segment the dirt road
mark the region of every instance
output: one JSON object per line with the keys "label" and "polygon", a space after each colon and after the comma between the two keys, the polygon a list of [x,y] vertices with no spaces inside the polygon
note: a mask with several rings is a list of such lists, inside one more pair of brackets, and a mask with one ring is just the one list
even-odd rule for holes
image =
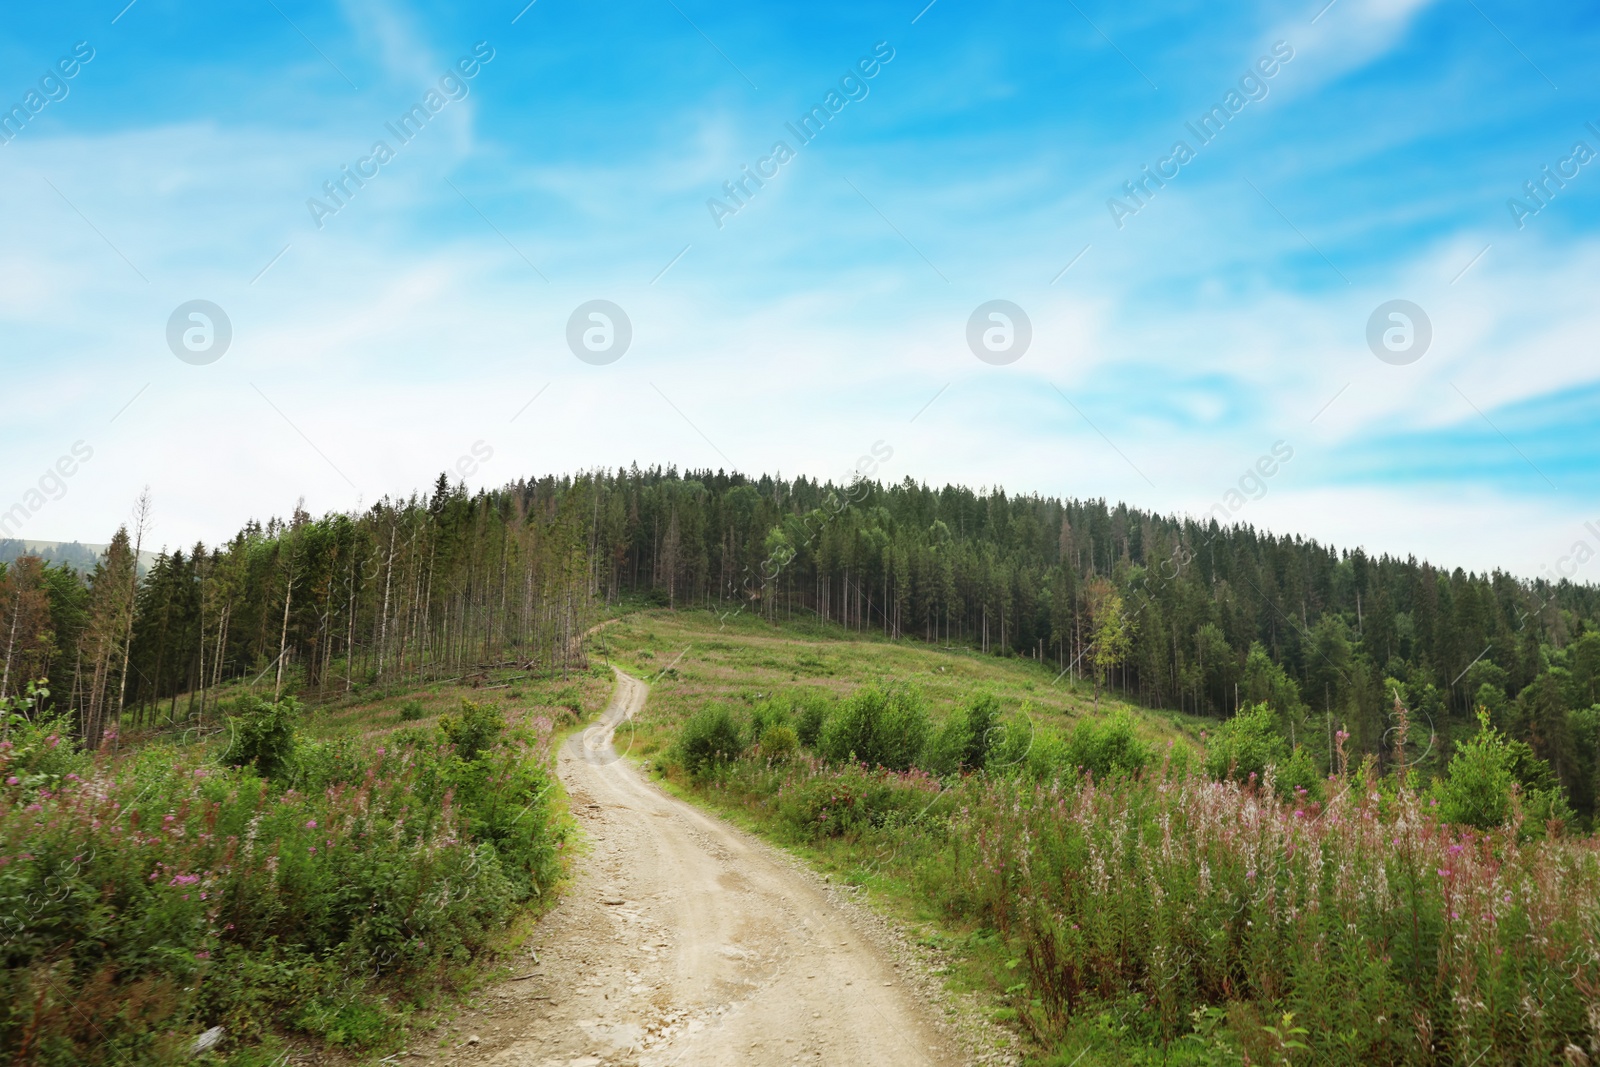
{"label": "dirt road", "polygon": [[826,883],[768,845],[652,787],[612,746],[613,730],[644,706],[646,685],[618,671],[618,686],[602,718],[560,752],[559,772],[592,846],[578,879],[531,940],[530,978],[506,983],[487,995],[491,1007],[462,1018],[431,1053],[455,1062],[554,1067],[834,1064],[945,1067],[970,1062],[934,1006],[944,995],[876,917],[849,901],[849,892]]}

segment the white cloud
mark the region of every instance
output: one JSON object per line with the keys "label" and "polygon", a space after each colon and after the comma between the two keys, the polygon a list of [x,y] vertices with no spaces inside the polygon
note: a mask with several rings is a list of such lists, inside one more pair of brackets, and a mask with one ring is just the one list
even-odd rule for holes
{"label": "white cloud", "polygon": [[[303,132],[188,125],[34,142],[0,178],[0,197],[37,208],[17,213],[0,264],[0,312],[8,336],[28,337],[28,357],[7,354],[8,385],[31,402],[1,429],[0,505],[15,498],[77,437],[97,450],[66,496],[32,519],[27,536],[104,541],[145,481],[158,497],[158,541],[219,540],[248,518],[286,510],[302,492],[316,511],[423,488],[481,439],[495,451],[471,484],[632,460],[840,476],[879,439],[896,450],[883,475],[1116,499],[1162,510],[1205,511],[1274,440],[1289,439],[1300,456],[1242,518],[1331,541],[1482,566],[1536,567],[1568,539],[1574,513],[1562,501],[1511,501],[1484,488],[1331,487],[1341,447],[1384,432],[1457,426],[1476,418],[1449,387],[1452,380],[1488,410],[1596,380],[1595,312],[1582,283],[1600,268],[1600,245],[1469,234],[1441,241],[1346,290],[1305,293],[1271,272],[1301,240],[1287,228],[1260,229],[1211,188],[1173,186],[1129,232],[1103,241],[1057,286],[1048,282],[1082,245],[1054,239],[1070,227],[1021,215],[1002,236],[959,211],[970,197],[867,183],[877,202],[948,274],[948,285],[841,181],[838,155],[805,154],[720,234],[700,211],[697,184],[761,144],[720,117],[697,126],[694,153],[651,152],[599,166],[477,158],[468,98],[431,127],[319,234],[302,203],[371,137],[365,116],[336,131]],[[182,365],[165,350],[161,330],[173,305],[196,295],[219,301],[235,320],[235,349],[210,368]],[[1412,368],[1387,367],[1367,352],[1361,332],[1374,305],[1397,295],[1419,301],[1435,320],[1435,350]],[[581,365],[564,347],[565,318],[579,302],[601,295],[624,304],[636,324],[635,349],[610,368]],[[962,340],[969,310],[996,295],[1018,300],[1034,318],[1035,349],[1008,369],[979,365]],[[433,57],[402,22],[370,30],[399,86],[434,78]],[[1343,0],[1324,17],[1366,26],[1362,55],[1395,40],[1419,6],[1390,9]],[[467,161],[495,192],[478,205],[552,279],[547,285],[441,181]],[[48,175],[152,281],[148,286],[42,182]],[[527,189],[545,195],[536,209],[496,207]],[[649,279],[689,241],[695,246],[659,284]],[[1453,287],[1449,281],[1491,239],[1495,248]],[[977,200],[993,205],[1015,198],[1003,181]],[[287,242],[294,246],[257,284],[249,281]],[[510,416],[548,382],[548,390],[513,424]],[[110,417],[147,383],[149,389],[113,424]],[[1193,296],[1197,270],[1219,280]],[[1258,255],[1254,276],[1230,268]]]}

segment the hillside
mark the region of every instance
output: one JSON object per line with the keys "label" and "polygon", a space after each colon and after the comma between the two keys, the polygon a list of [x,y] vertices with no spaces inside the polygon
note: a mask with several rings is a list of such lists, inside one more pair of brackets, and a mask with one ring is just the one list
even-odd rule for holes
{"label": "hillside", "polygon": [[[1402,704],[1387,771],[1347,750],[1348,732],[1335,733],[1333,767],[1325,773],[1283,735],[1271,707],[1254,706],[1200,734],[1204,721],[1103,700],[1097,715],[1085,683],[1054,685],[1044,664],[850,634],[837,626],[769,624],[693,611],[624,616],[590,641],[654,683],[637,727],[618,725],[615,749],[647,766],[664,786],[796,853],[902,922],[941,985],[1013,1031],[1025,1062],[1046,1067],[1291,1064],[1583,1063],[1573,1052],[1594,1033],[1587,992],[1600,976],[1590,912],[1600,888],[1600,864],[1590,836],[1574,832],[1550,769],[1483,720],[1433,776],[1413,759],[1435,743],[1413,736]],[[1540,1025],[1522,1026],[1516,1005],[1539,1004]]]}
{"label": "hillside", "polygon": [[[1396,696],[1438,742],[1415,753],[1436,774],[1457,739],[1475,730],[1477,708],[1552,768],[1580,818],[1593,818],[1600,700],[1600,600],[1592,587],[1477,574],[1233,526],[1154,514],[1118,504],[864,480],[846,485],[736,473],[635,468],[525,479],[475,494],[441,476],[428,495],[380,503],[362,513],[252,522],[226,543],[158,556],[129,604],[127,532],[117,532],[101,588],[13,566],[23,598],[0,596],[0,625],[22,612],[15,642],[24,673],[53,675],[58,699],[89,709],[85,730],[96,736],[105,716],[177,717],[176,700],[215,685],[268,670],[274,682],[322,692],[346,691],[359,680],[443,677],[514,649],[524,662],[558,664],[601,609],[642,602],[785,622],[815,619],[857,633],[1047,663],[1141,705],[1222,721],[1245,705],[1269,704],[1284,734],[1324,769],[1332,767],[1334,733],[1345,728],[1350,751],[1388,761]],[[48,600],[44,608],[20,609],[30,595]]]}
{"label": "hillside", "polygon": [[[895,640],[813,620],[774,625],[750,614],[722,615],[710,611],[653,609],[626,614],[593,633],[587,642],[591,662],[608,661],[652,683],[651,699],[643,715],[621,735],[618,748],[629,746],[634,757],[646,758],[658,751],[685,718],[711,702],[747,707],[780,691],[812,691],[839,699],[866,685],[908,683],[920,690],[940,720],[969,699],[974,692],[994,693],[1008,722],[1066,730],[1083,718],[1096,716],[1091,685],[1062,675],[1052,665],[1021,658],[998,658],[962,646],[933,646],[914,640]],[[1174,711],[1142,708],[1101,693],[1098,716],[1120,711],[1133,715],[1142,737],[1154,743],[1196,745],[1207,720]]]}

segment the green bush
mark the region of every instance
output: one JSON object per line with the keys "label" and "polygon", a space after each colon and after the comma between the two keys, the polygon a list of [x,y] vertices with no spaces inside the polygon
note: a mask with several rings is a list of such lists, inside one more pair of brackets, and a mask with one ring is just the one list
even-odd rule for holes
{"label": "green bush", "polygon": [[400,708],[399,716],[402,721],[416,721],[422,719],[425,715],[425,708],[420,700],[413,699],[403,702]]}
{"label": "green bush", "polygon": [[1503,826],[1511,816],[1514,779],[1511,769],[1511,755],[1503,737],[1490,723],[1486,711],[1479,710],[1480,729],[1475,736],[1457,745],[1444,776],[1434,782],[1433,793],[1440,817],[1449,822],[1485,830]]}
{"label": "green bush", "polygon": [[1510,823],[1519,805],[1524,818],[1523,836],[1541,836],[1548,821],[1570,821],[1572,814],[1558,780],[1545,761],[1538,758],[1526,743],[1509,741],[1490,724],[1487,709],[1479,709],[1479,733],[1457,745],[1444,776],[1434,782],[1432,791],[1441,819],[1487,831]]}
{"label": "green bush", "polygon": [[799,748],[798,738],[793,727],[785,723],[770,725],[759,735],[760,756],[773,763],[783,763],[790,759]]}
{"label": "green bush", "polygon": [[292,697],[275,703],[266,701],[252,695],[245,695],[235,701],[225,718],[230,739],[221,761],[230,766],[252,766],[262,777],[276,780],[285,776],[291,767],[296,741],[295,725],[300,716],[300,707]]}
{"label": "green bush", "polygon": [[[1081,772],[1071,763],[1068,739],[1062,732],[1047,726],[1036,726],[1030,718],[1012,722],[1011,727],[1018,741],[1026,740],[1026,751],[1017,769],[1031,779],[1037,781],[1049,781],[1063,776],[1075,780]],[[1004,747],[1014,751],[1017,741]]]}
{"label": "green bush", "polygon": [[686,720],[680,728],[672,750],[675,759],[691,777],[699,777],[720,766],[739,758],[744,753],[744,745],[739,727],[730,710],[725,706],[718,704],[702,708]]}
{"label": "green bush", "polygon": [[1056,748],[1053,741],[1047,739],[1044,746],[1052,755],[1035,754],[1034,750],[1042,733],[1050,733],[1049,729],[1039,727],[1029,715],[1017,715],[992,725],[987,732],[988,739],[985,766],[990,773],[999,774],[1026,771],[1039,777],[1051,777],[1057,772],[1055,766],[1046,767],[1046,762],[1055,759]]}
{"label": "green bush", "polygon": [[826,773],[802,778],[782,790],[775,800],[778,817],[804,840],[860,835],[871,830],[926,824],[946,820],[945,812],[934,813],[933,802],[940,794],[937,781],[920,772],[897,773],[881,767],[869,770],[858,764],[845,764]]}
{"label": "green bush", "polygon": [[1066,760],[1069,765],[1100,780],[1119,774],[1133,775],[1142,771],[1151,759],[1151,747],[1137,737],[1134,721],[1127,710],[1119,710],[1103,718],[1080,720],[1073,730],[1066,747]]}
{"label": "green bush", "polygon": [[818,746],[823,756],[834,763],[857,762],[869,767],[880,766],[899,771],[911,770],[922,753],[930,726],[925,702],[919,693],[902,686],[886,690],[873,686],[858,690],[834,709],[824,722]]}
{"label": "green bush", "polygon": [[30,721],[20,710],[13,712],[6,710],[11,701],[0,701],[0,723],[4,723],[3,751],[8,779],[15,776],[15,785],[0,786],[0,803],[10,803],[35,794],[41,789],[54,790],[68,774],[84,774],[90,762],[73,741],[76,733],[69,715],[45,713]]}
{"label": "green bush", "polygon": [[1266,703],[1245,706],[1232,718],[1222,724],[1207,741],[1205,765],[1207,775],[1218,780],[1231,779],[1247,783],[1253,776],[1258,783],[1263,778],[1268,765],[1282,764],[1288,756],[1286,740],[1279,731],[1275,712]]}
{"label": "green bush", "polygon": [[1324,780],[1312,757],[1304,746],[1297,745],[1288,760],[1276,766],[1276,792],[1284,798],[1302,797],[1306,800],[1320,802],[1325,798]]}
{"label": "green bush", "polygon": [[967,704],[952,713],[930,739],[919,763],[923,768],[940,775],[950,775],[982,769],[988,762],[991,747],[1003,729],[997,730],[996,726],[1000,713],[999,700],[989,693],[979,693],[970,698]]}
{"label": "green bush", "polygon": [[819,746],[822,729],[829,707],[828,699],[820,693],[808,692],[795,699],[793,707],[793,720],[799,742],[804,747],[815,750]]}
{"label": "green bush", "polygon": [[445,715],[439,720],[438,729],[443,740],[453,747],[461,760],[472,761],[496,743],[504,728],[504,718],[498,705],[476,703],[463,699],[459,718]]}
{"label": "green bush", "polygon": [[563,830],[550,806],[547,736],[506,728],[470,759],[427,734],[393,739],[369,753],[347,741],[283,743],[295,707],[235,705],[227,765],[219,767],[202,746],[156,743],[90,756],[50,720],[10,726],[0,750],[0,800],[0,1049],[32,1048],[20,1061],[41,1066],[169,1062],[200,1029],[223,1024],[231,1048],[273,1031],[306,1033],[355,1050],[393,1042],[408,987],[430,987],[489,947],[519,904],[546,890],[557,878]]}
{"label": "green bush", "polygon": [[753,742],[761,739],[769,728],[780,725],[789,726],[791,718],[791,705],[789,700],[780,695],[756,702],[749,713],[749,735]]}
{"label": "green bush", "polygon": [[967,738],[964,718],[959,711],[951,714],[929,739],[919,761],[920,766],[931,773],[943,776],[951,776],[960,773]]}
{"label": "green bush", "polygon": [[318,793],[334,785],[359,778],[364,761],[351,738],[340,738],[332,741],[299,741],[295,746],[286,780],[293,788],[303,793]]}

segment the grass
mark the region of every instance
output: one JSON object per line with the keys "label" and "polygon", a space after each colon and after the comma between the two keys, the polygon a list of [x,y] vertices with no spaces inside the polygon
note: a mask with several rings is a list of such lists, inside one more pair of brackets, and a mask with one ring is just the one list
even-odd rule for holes
{"label": "grass", "polygon": [[[1214,732],[1212,759],[1192,758],[1202,722],[1103,702],[1094,717],[1089,695],[1033,663],[852,635],[821,626],[776,629],[751,619],[720,627],[706,613],[648,613],[607,628],[607,651],[627,668],[657,681],[632,745],[677,792],[789,848],[820,869],[858,886],[946,957],[952,990],[979,992],[995,1021],[1016,1027],[1039,1067],[1432,1064],[1587,1064],[1600,1049],[1600,853],[1595,838],[1563,832],[1559,813],[1532,790],[1486,786],[1509,752],[1487,726],[1439,783],[1346,763],[1341,732],[1336,773],[1323,779],[1280,746],[1251,774],[1253,712]],[[890,769],[860,765],[829,740],[850,724],[853,752],[877,737],[987,731],[980,690],[998,696],[1005,717],[1038,723],[1042,759],[996,762],[991,747],[972,773],[931,772],[944,749],[929,743],[909,769],[890,745]],[[773,729],[802,724],[818,705],[795,691],[826,694],[823,724],[798,751],[787,733],[775,755],[762,751]],[[1474,820],[1450,812],[1489,788],[1505,809]],[[864,715],[880,727],[856,730]]]}
{"label": "grass", "polygon": [[[1004,718],[1067,731],[1082,720],[1106,718],[1121,710],[1131,716],[1141,738],[1159,750],[1171,743],[1196,748],[1209,721],[1184,714],[1129,705],[1102,690],[1097,713],[1090,684],[1062,675],[1056,666],[1030,659],[987,656],[968,648],[931,646],[915,640],[894,641],[811,620],[772,625],[750,614],[721,618],[709,611],[648,609],[621,616],[590,639],[590,658],[609,661],[652,684],[649,699],[637,722],[618,733],[617,749],[648,764],[660,763],[683,721],[710,703],[748,708],[778,692],[804,690],[839,699],[865,686],[910,681],[924,696],[937,723],[980,690],[996,696]],[[906,858],[903,843],[875,834],[828,837],[796,832],[775,819],[771,805],[733,791],[699,788],[686,780],[665,778],[667,789],[779,844],[838,881],[863,888],[878,909],[891,916],[940,959],[946,985],[955,995],[977,994],[993,1022],[1018,1032],[1016,999],[1019,959],[1014,945],[985,922],[952,914],[931,897]]]}
{"label": "grass", "polygon": [[452,681],[336,695],[312,706],[306,724],[307,733],[323,739],[349,738],[372,741],[402,729],[434,727],[440,716],[454,713],[462,699],[499,703],[522,714],[549,719],[560,730],[604,709],[614,683],[609,670],[570,670],[564,679],[559,672],[535,677],[524,671],[496,670],[466,682]]}
{"label": "grass", "polygon": [[603,707],[613,687],[608,669],[540,677],[493,671],[465,682],[343,694],[315,708],[262,704],[241,686],[222,694],[239,718],[225,727],[181,724],[90,753],[78,752],[63,724],[10,719],[0,753],[0,922],[7,933],[0,975],[0,1054],[15,1064],[179,1062],[196,1033],[220,1022],[228,1036],[205,1060],[253,1067],[297,1049],[334,1064],[396,1051],[494,973],[496,958],[528,933],[530,918],[555,900],[570,821],[549,757],[567,728]]}
{"label": "grass", "polygon": [[[923,692],[937,719],[980,689],[992,692],[1009,716],[1026,716],[1039,725],[1064,728],[1096,713],[1089,683],[1062,676],[1055,666],[1030,659],[986,656],[967,648],[931,646],[915,640],[891,641],[876,633],[858,633],[811,620],[774,626],[748,613],[722,618],[709,611],[651,609],[623,616],[590,638],[589,653],[595,662],[604,658],[652,684],[649,702],[636,724],[617,738],[619,751],[630,744],[632,757],[650,759],[669,741],[676,726],[701,706],[718,701],[747,706],[781,690],[814,690],[836,698],[868,684],[908,680]],[[1169,741],[1194,747],[1211,721],[1168,710],[1153,710],[1127,704],[1101,691],[1100,715],[1122,708],[1132,714],[1142,738],[1164,748]]]}

